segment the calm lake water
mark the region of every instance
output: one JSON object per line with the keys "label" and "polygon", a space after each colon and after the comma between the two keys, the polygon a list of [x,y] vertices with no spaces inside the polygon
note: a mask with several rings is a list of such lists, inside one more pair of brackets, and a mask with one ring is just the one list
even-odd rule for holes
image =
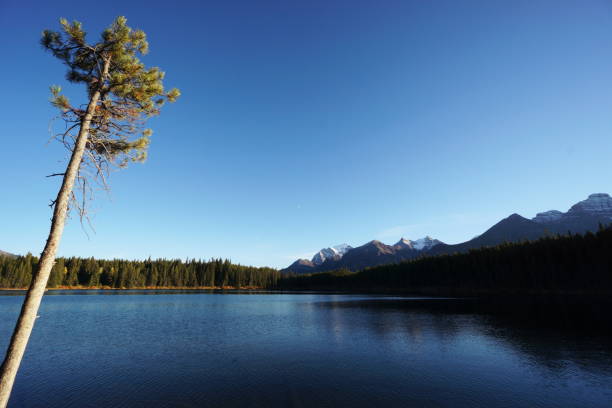
{"label": "calm lake water", "polygon": [[[470,300],[315,294],[239,294],[155,292],[95,292],[61,291],[46,296],[13,392],[9,407],[425,407],[612,407],[612,337],[595,329],[598,324],[579,318],[580,328],[560,317],[548,319],[530,305],[518,314],[506,306],[491,310]],[[5,294],[0,297],[0,348],[3,355],[23,298]]]}

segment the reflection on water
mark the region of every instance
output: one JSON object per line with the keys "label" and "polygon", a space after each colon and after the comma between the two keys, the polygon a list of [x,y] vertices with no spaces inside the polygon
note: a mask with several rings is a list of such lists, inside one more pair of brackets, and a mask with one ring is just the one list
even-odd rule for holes
{"label": "reflection on water", "polygon": [[[11,407],[145,406],[150,407],[249,407],[378,406],[419,407],[612,407],[612,340],[607,302],[523,299],[511,303],[495,300],[412,298],[373,296],[306,294],[223,294],[215,292],[184,292],[60,291],[46,297],[11,400]],[[20,296],[0,296],[0,347],[5,348],[22,300]]]}
{"label": "reflection on water", "polygon": [[[589,371],[601,371],[609,376],[612,371],[612,302],[601,299],[594,300],[574,299],[543,299],[523,298],[519,300],[447,299],[383,299],[372,299],[319,302],[319,307],[359,309],[367,313],[372,318],[365,322],[381,337],[388,335],[393,336],[399,331],[404,339],[413,344],[419,343],[425,330],[439,341],[452,340],[469,331],[499,341],[532,360],[553,370],[569,364],[576,364]],[[374,314],[366,312],[372,310],[379,310]]]}

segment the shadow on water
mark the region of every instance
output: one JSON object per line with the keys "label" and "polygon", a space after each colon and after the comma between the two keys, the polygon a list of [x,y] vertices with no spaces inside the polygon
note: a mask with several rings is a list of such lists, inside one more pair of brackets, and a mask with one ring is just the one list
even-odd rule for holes
{"label": "shadow on water", "polygon": [[568,364],[574,364],[588,371],[598,371],[612,376],[612,299],[604,297],[524,297],[502,298],[408,298],[395,298],[361,299],[331,301],[322,301],[316,304],[321,308],[370,310],[383,317],[385,313],[393,313],[396,318],[393,324],[377,325],[378,330],[397,330],[403,318],[407,330],[414,331],[420,316],[429,323],[429,329],[437,330],[440,337],[451,337],[468,323],[476,330],[494,338],[506,342],[518,352],[530,356],[534,362],[552,369],[562,368]]}
{"label": "shadow on water", "polygon": [[[106,295],[111,296],[140,295],[175,295],[179,294],[183,295],[214,294],[256,295],[265,294],[276,294],[276,292],[265,290],[239,290],[233,289],[229,290],[217,289],[58,289],[54,290],[47,290],[44,296],[73,296],[77,295],[88,296]],[[26,290],[12,290],[0,290],[0,296],[25,296]]]}
{"label": "shadow on water", "polygon": [[[42,312],[14,391],[14,407],[63,407],[109,406],[118,407],[377,407],[563,407],[610,408],[612,399],[612,329],[609,299],[561,298],[465,299],[305,293],[281,294],[272,292],[246,293],[199,291],[58,291],[44,300]],[[12,296],[0,299],[0,341],[8,338],[13,325],[4,317],[17,315],[21,302]]]}

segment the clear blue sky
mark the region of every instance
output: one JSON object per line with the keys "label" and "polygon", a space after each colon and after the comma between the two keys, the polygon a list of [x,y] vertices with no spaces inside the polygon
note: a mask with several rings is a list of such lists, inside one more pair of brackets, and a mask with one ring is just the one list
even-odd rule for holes
{"label": "clear blue sky", "polygon": [[48,103],[48,85],[63,84],[75,101],[83,101],[84,90],[66,84],[63,66],[37,44],[42,29],[58,27],[58,17],[81,20],[93,40],[118,15],[126,15],[129,24],[148,33],[151,51],[143,60],[166,71],[166,86],[181,88],[183,96],[149,124],[155,130],[147,163],[113,174],[111,198],[101,193],[92,205],[94,233],[88,239],[74,217],[66,229],[59,254],[107,258],[182,257],[196,258],[227,257],[239,263],[282,267],[320,248],[344,242],[356,246],[375,238],[391,244],[402,236],[415,239],[428,234],[451,244],[467,240],[514,211],[531,218],[541,210],[564,210],[593,192],[612,192],[612,3],[608,1],[329,1],[271,1],[157,2],[121,1],[91,2],[0,0],[0,18],[2,97],[0,101],[0,168],[2,191],[0,198],[0,249],[15,253],[40,253],[48,232],[50,215],[49,200],[55,197],[59,181],[44,176],[62,170],[65,153],[53,143],[47,145],[49,120],[56,114]]}

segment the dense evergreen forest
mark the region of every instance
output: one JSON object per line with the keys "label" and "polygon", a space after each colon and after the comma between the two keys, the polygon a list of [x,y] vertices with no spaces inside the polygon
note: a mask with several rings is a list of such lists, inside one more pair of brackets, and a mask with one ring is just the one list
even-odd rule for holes
{"label": "dense evergreen forest", "polygon": [[[208,261],[190,260],[184,261],[163,259],[139,261],[119,260],[97,260],[93,258],[58,258],[52,270],[48,287],[164,288],[175,287],[187,288],[207,287],[262,288],[288,290],[323,290],[390,291],[437,294],[536,293],[612,293],[612,228],[601,228],[598,232],[578,235],[547,237],[533,242],[511,243],[474,250],[467,253],[429,257],[399,263],[368,268],[356,273],[344,270],[306,275],[282,275],[275,269],[243,266],[219,259]],[[16,257],[0,257],[0,288],[24,288],[28,286],[38,258],[29,255]]]}
{"label": "dense evergreen forest", "polygon": [[[120,288],[165,287],[215,287],[258,288],[274,286],[279,277],[279,272],[271,268],[258,268],[233,264],[228,260],[217,259],[209,261],[190,260],[184,261],[159,259],[142,261],[116,260],[97,260],[93,258],[58,258],[52,270],[47,287],[51,288],[64,287],[97,287]],[[0,256],[0,288],[24,288],[29,285],[33,271],[39,259],[29,254],[13,258]]]}
{"label": "dense evergreen forest", "polygon": [[346,290],[395,291],[430,294],[458,295],[500,293],[516,294],[563,293],[612,293],[612,228],[601,228],[598,232],[578,235],[547,237],[533,242],[511,243],[474,250],[466,253],[423,258],[401,263],[368,268],[356,273],[343,270],[318,274],[287,276],[278,281],[277,288],[297,290]]}

